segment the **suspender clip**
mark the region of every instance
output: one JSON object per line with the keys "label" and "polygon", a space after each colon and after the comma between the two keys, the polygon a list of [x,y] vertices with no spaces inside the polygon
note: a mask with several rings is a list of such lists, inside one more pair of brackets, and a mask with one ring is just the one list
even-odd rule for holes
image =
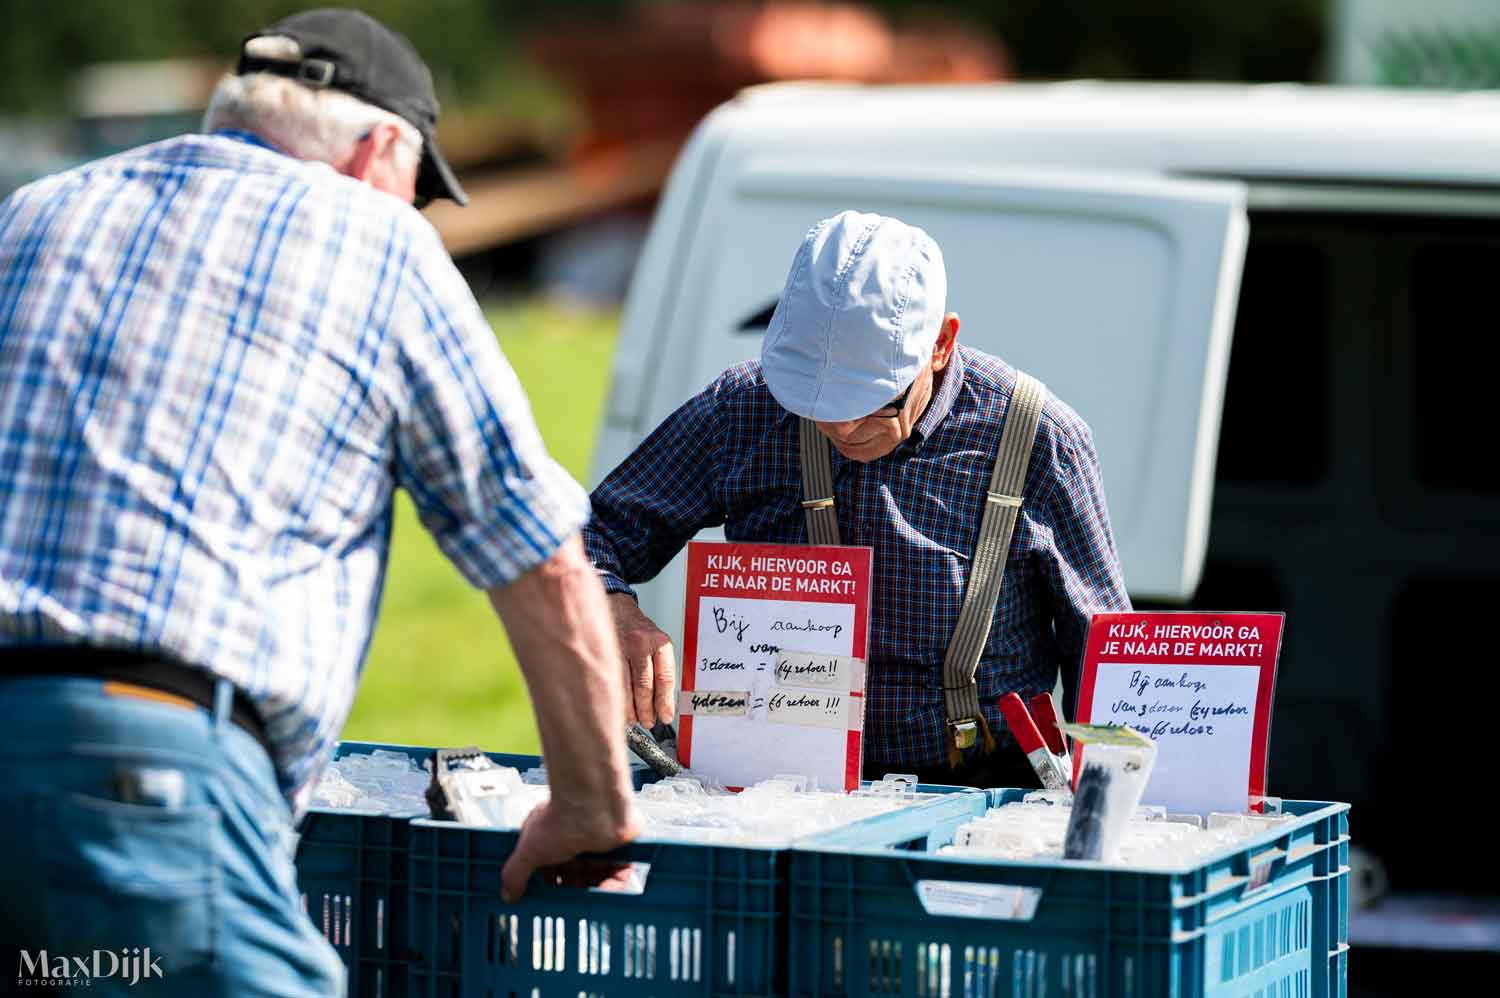
{"label": "suspender clip", "polygon": [[952,733],[954,745],[960,750],[965,750],[977,744],[979,732],[978,722],[974,717],[947,721]]}

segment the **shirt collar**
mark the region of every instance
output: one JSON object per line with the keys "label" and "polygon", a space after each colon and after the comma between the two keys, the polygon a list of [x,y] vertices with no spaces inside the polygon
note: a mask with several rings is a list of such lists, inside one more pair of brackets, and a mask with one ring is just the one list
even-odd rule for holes
{"label": "shirt collar", "polygon": [[917,447],[934,433],[952,410],[963,384],[965,373],[962,351],[955,345],[948,364],[938,385],[938,389],[923,415],[914,426],[911,437],[907,442],[913,448]]}
{"label": "shirt collar", "polygon": [[224,137],[243,142],[285,155],[284,152],[254,133],[241,129],[226,128],[217,130],[211,134],[217,137]]}

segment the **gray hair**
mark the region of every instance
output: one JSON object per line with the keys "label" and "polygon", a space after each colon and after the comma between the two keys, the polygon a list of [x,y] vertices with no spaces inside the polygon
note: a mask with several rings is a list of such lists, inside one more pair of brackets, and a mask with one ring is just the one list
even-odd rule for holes
{"label": "gray hair", "polygon": [[[378,124],[394,124],[400,137],[396,145],[397,163],[403,168],[418,168],[423,147],[421,134],[409,121],[339,90],[310,87],[289,78],[267,73],[224,76],[217,84],[203,122],[204,133],[228,128],[248,130],[298,158],[337,165],[346,161],[360,139]],[[291,61],[300,59],[300,49],[293,39],[280,36],[261,36],[246,42],[245,54],[261,58]]]}

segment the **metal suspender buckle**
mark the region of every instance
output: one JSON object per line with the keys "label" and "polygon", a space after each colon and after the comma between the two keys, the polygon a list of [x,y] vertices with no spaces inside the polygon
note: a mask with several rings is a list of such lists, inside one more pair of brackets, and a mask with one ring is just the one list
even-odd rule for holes
{"label": "metal suspender buckle", "polygon": [[979,733],[978,721],[974,718],[965,718],[946,722],[952,731],[954,743],[959,750],[965,750],[977,744]]}
{"label": "metal suspender buckle", "polygon": [[1019,508],[1022,504],[1022,498],[1018,496],[1014,496],[992,491],[986,493],[986,502],[1006,507]]}
{"label": "metal suspender buckle", "polygon": [[827,497],[801,501],[802,508],[809,510],[817,510],[835,507],[835,502],[834,497]]}

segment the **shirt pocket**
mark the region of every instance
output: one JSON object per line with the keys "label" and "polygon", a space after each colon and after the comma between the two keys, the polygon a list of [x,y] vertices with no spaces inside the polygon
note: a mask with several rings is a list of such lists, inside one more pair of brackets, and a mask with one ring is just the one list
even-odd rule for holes
{"label": "shirt pocket", "polygon": [[42,857],[48,944],[57,952],[89,957],[94,952],[150,947],[169,981],[172,974],[209,962],[213,959],[214,897],[217,880],[216,848],[220,823],[218,811],[210,805],[171,807],[123,802],[70,792],[41,809]]}

